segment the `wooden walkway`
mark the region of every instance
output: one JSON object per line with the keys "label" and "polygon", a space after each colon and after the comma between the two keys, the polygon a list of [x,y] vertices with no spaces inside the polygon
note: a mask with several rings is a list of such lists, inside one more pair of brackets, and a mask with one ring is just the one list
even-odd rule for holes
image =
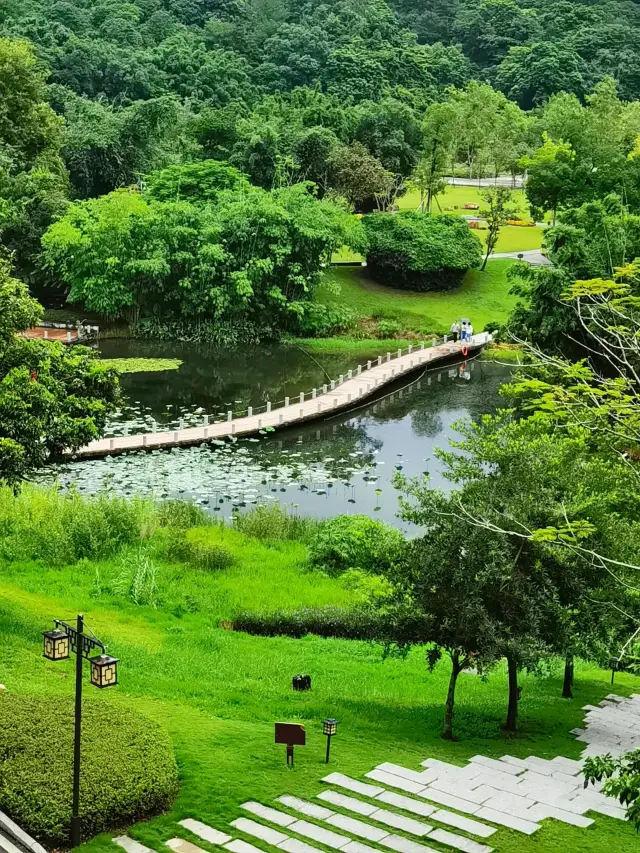
{"label": "wooden walkway", "polygon": [[[126,452],[201,444],[213,439],[222,439],[232,436],[250,436],[268,427],[283,428],[329,417],[358,407],[366,399],[378,395],[385,386],[396,382],[403,377],[462,354],[462,344],[458,342],[425,347],[424,343],[394,354],[390,353],[366,364],[330,383],[294,399],[285,398],[284,406],[273,409],[270,403],[259,412],[249,408],[246,416],[234,418],[231,411],[224,422],[209,423],[206,415],[202,426],[162,432],[121,436],[96,440],[75,452],[74,457],[97,458]],[[468,348],[468,355],[476,353],[491,339],[487,333],[474,336]]]}

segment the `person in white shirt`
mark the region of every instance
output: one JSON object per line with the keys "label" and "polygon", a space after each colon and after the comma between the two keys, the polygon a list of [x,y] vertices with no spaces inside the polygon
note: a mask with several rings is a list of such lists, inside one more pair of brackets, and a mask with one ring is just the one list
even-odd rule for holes
{"label": "person in white shirt", "polygon": [[467,326],[467,342],[471,342],[473,335],[473,327],[471,322],[469,322]]}
{"label": "person in white shirt", "polygon": [[451,335],[454,343],[458,340],[460,333],[460,326],[458,322],[454,321],[450,328]]}

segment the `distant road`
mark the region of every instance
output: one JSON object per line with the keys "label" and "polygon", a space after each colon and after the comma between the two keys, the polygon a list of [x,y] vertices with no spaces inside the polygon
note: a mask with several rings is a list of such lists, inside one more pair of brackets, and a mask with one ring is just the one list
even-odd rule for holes
{"label": "distant road", "polygon": [[510,176],[500,176],[496,178],[475,178],[445,177],[444,179],[449,185],[470,186],[479,188],[495,186],[506,186],[513,189],[522,189],[524,185],[523,179],[518,176],[515,180]]}
{"label": "distant road", "polygon": [[492,259],[517,259],[521,255],[523,260],[533,265],[540,265],[551,266],[552,262],[539,250],[527,250],[527,251],[500,253],[492,253],[490,257]]}

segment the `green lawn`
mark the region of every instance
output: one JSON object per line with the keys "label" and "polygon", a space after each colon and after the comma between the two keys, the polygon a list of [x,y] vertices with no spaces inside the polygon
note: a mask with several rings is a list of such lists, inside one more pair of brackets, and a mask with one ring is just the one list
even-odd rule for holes
{"label": "green lawn", "polygon": [[[537,227],[505,226],[501,231],[495,251],[499,253],[524,251],[541,248],[544,229]],[[474,215],[475,211],[464,210],[463,206],[467,203],[484,204],[479,191],[476,187],[449,186],[438,199],[443,213]],[[420,201],[419,191],[410,189],[397,203],[401,210],[417,209]],[[531,213],[523,190],[513,190],[513,205],[523,217],[529,218]],[[361,256],[344,247],[340,252],[335,253],[332,259],[334,263],[357,262],[364,260]],[[484,233],[480,228],[476,233],[484,241]],[[438,207],[434,205],[434,214],[439,215]]]}
{"label": "green lawn", "polygon": [[[442,333],[447,331],[455,318],[470,317],[476,330],[482,330],[487,322],[505,320],[516,301],[509,293],[510,285],[505,274],[513,262],[507,259],[490,261],[485,272],[474,270],[468,272],[461,287],[456,291],[431,293],[416,293],[388,288],[373,281],[368,277],[366,268],[332,268],[324,272],[326,285],[319,288],[317,298],[327,303],[335,302],[351,308],[361,316],[396,320],[404,329],[426,333]],[[341,287],[339,293],[334,293],[336,283]]]}
{"label": "green lawn", "polygon": [[[483,207],[485,203],[480,194],[480,190],[476,187],[462,186],[453,186],[449,185],[442,194],[437,197],[440,207],[434,203],[433,212],[437,214],[440,210],[445,213],[450,212],[473,215],[475,211],[462,209],[466,203],[477,204]],[[512,190],[512,204],[523,216],[530,217],[530,209],[524,191],[520,189]],[[419,190],[410,188],[407,193],[398,200],[399,209],[416,209],[420,202],[420,195]]]}
{"label": "green lawn", "polygon": [[[250,798],[268,804],[284,792],[312,799],[324,788],[320,780],[326,773],[321,721],[329,715],[340,720],[329,769],[360,777],[379,762],[390,761],[417,769],[427,756],[460,763],[478,753],[578,757],[581,747],[568,732],[582,723],[584,704],[597,702],[610,692],[609,673],[588,665],[578,665],[575,700],[562,700],[559,667],[545,678],[522,675],[521,730],[517,738],[507,739],[499,727],[506,711],[507,683],[502,668],[491,674],[486,683],[471,675],[460,677],[456,721],[459,743],[444,743],[439,736],[449,667],[444,662],[429,674],[423,649],[416,649],[405,659],[382,659],[380,646],[362,642],[254,637],[218,628],[219,619],[231,619],[238,610],[325,604],[348,605],[358,592],[307,568],[305,546],[294,542],[261,543],[222,529],[209,535],[234,554],[237,563],[229,569],[213,573],[166,561],[156,555],[159,601],[157,607],[137,606],[108,590],[121,569],[118,559],[97,564],[86,561],[65,569],[51,568],[42,562],[3,565],[0,575],[0,631],[2,646],[2,680],[9,691],[45,694],[53,701],[73,690],[72,662],[52,663],[42,659],[40,632],[50,627],[53,617],[68,618],[79,611],[120,660],[120,685],[105,692],[85,690],[89,701],[122,703],[164,724],[171,735],[179,765],[182,788],[171,812],[130,828],[129,834],[162,853],[165,841],[177,834],[177,821],[189,815],[223,830],[240,814],[239,804]],[[501,828],[489,842],[498,853],[638,852],[638,837],[629,824],[599,816],[587,831],[547,820],[532,838]],[[297,749],[295,770],[285,767],[284,748],[273,744],[273,722],[282,720],[306,724],[307,747]],[[624,696],[640,689],[640,679],[621,673],[614,690]],[[293,693],[290,678],[300,672],[311,674],[313,687],[309,693]],[[84,845],[88,853],[115,853],[109,837],[105,834]],[[204,850],[216,850],[205,842],[193,838]],[[265,851],[267,845],[245,838]]]}

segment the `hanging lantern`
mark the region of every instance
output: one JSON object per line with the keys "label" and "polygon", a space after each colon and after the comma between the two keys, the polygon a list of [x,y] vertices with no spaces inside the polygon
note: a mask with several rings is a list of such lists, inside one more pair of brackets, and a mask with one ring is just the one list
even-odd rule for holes
{"label": "hanging lantern", "polygon": [[117,667],[118,659],[112,657],[108,655],[104,654],[90,659],[91,669],[91,683],[98,688],[104,688],[114,686],[118,683],[117,674]]}
{"label": "hanging lantern", "polygon": [[43,632],[44,643],[43,648],[43,656],[48,659],[54,661],[64,660],[69,658],[70,650],[69,638],[68,634],[61,630],[54,630],[52,631]]}

